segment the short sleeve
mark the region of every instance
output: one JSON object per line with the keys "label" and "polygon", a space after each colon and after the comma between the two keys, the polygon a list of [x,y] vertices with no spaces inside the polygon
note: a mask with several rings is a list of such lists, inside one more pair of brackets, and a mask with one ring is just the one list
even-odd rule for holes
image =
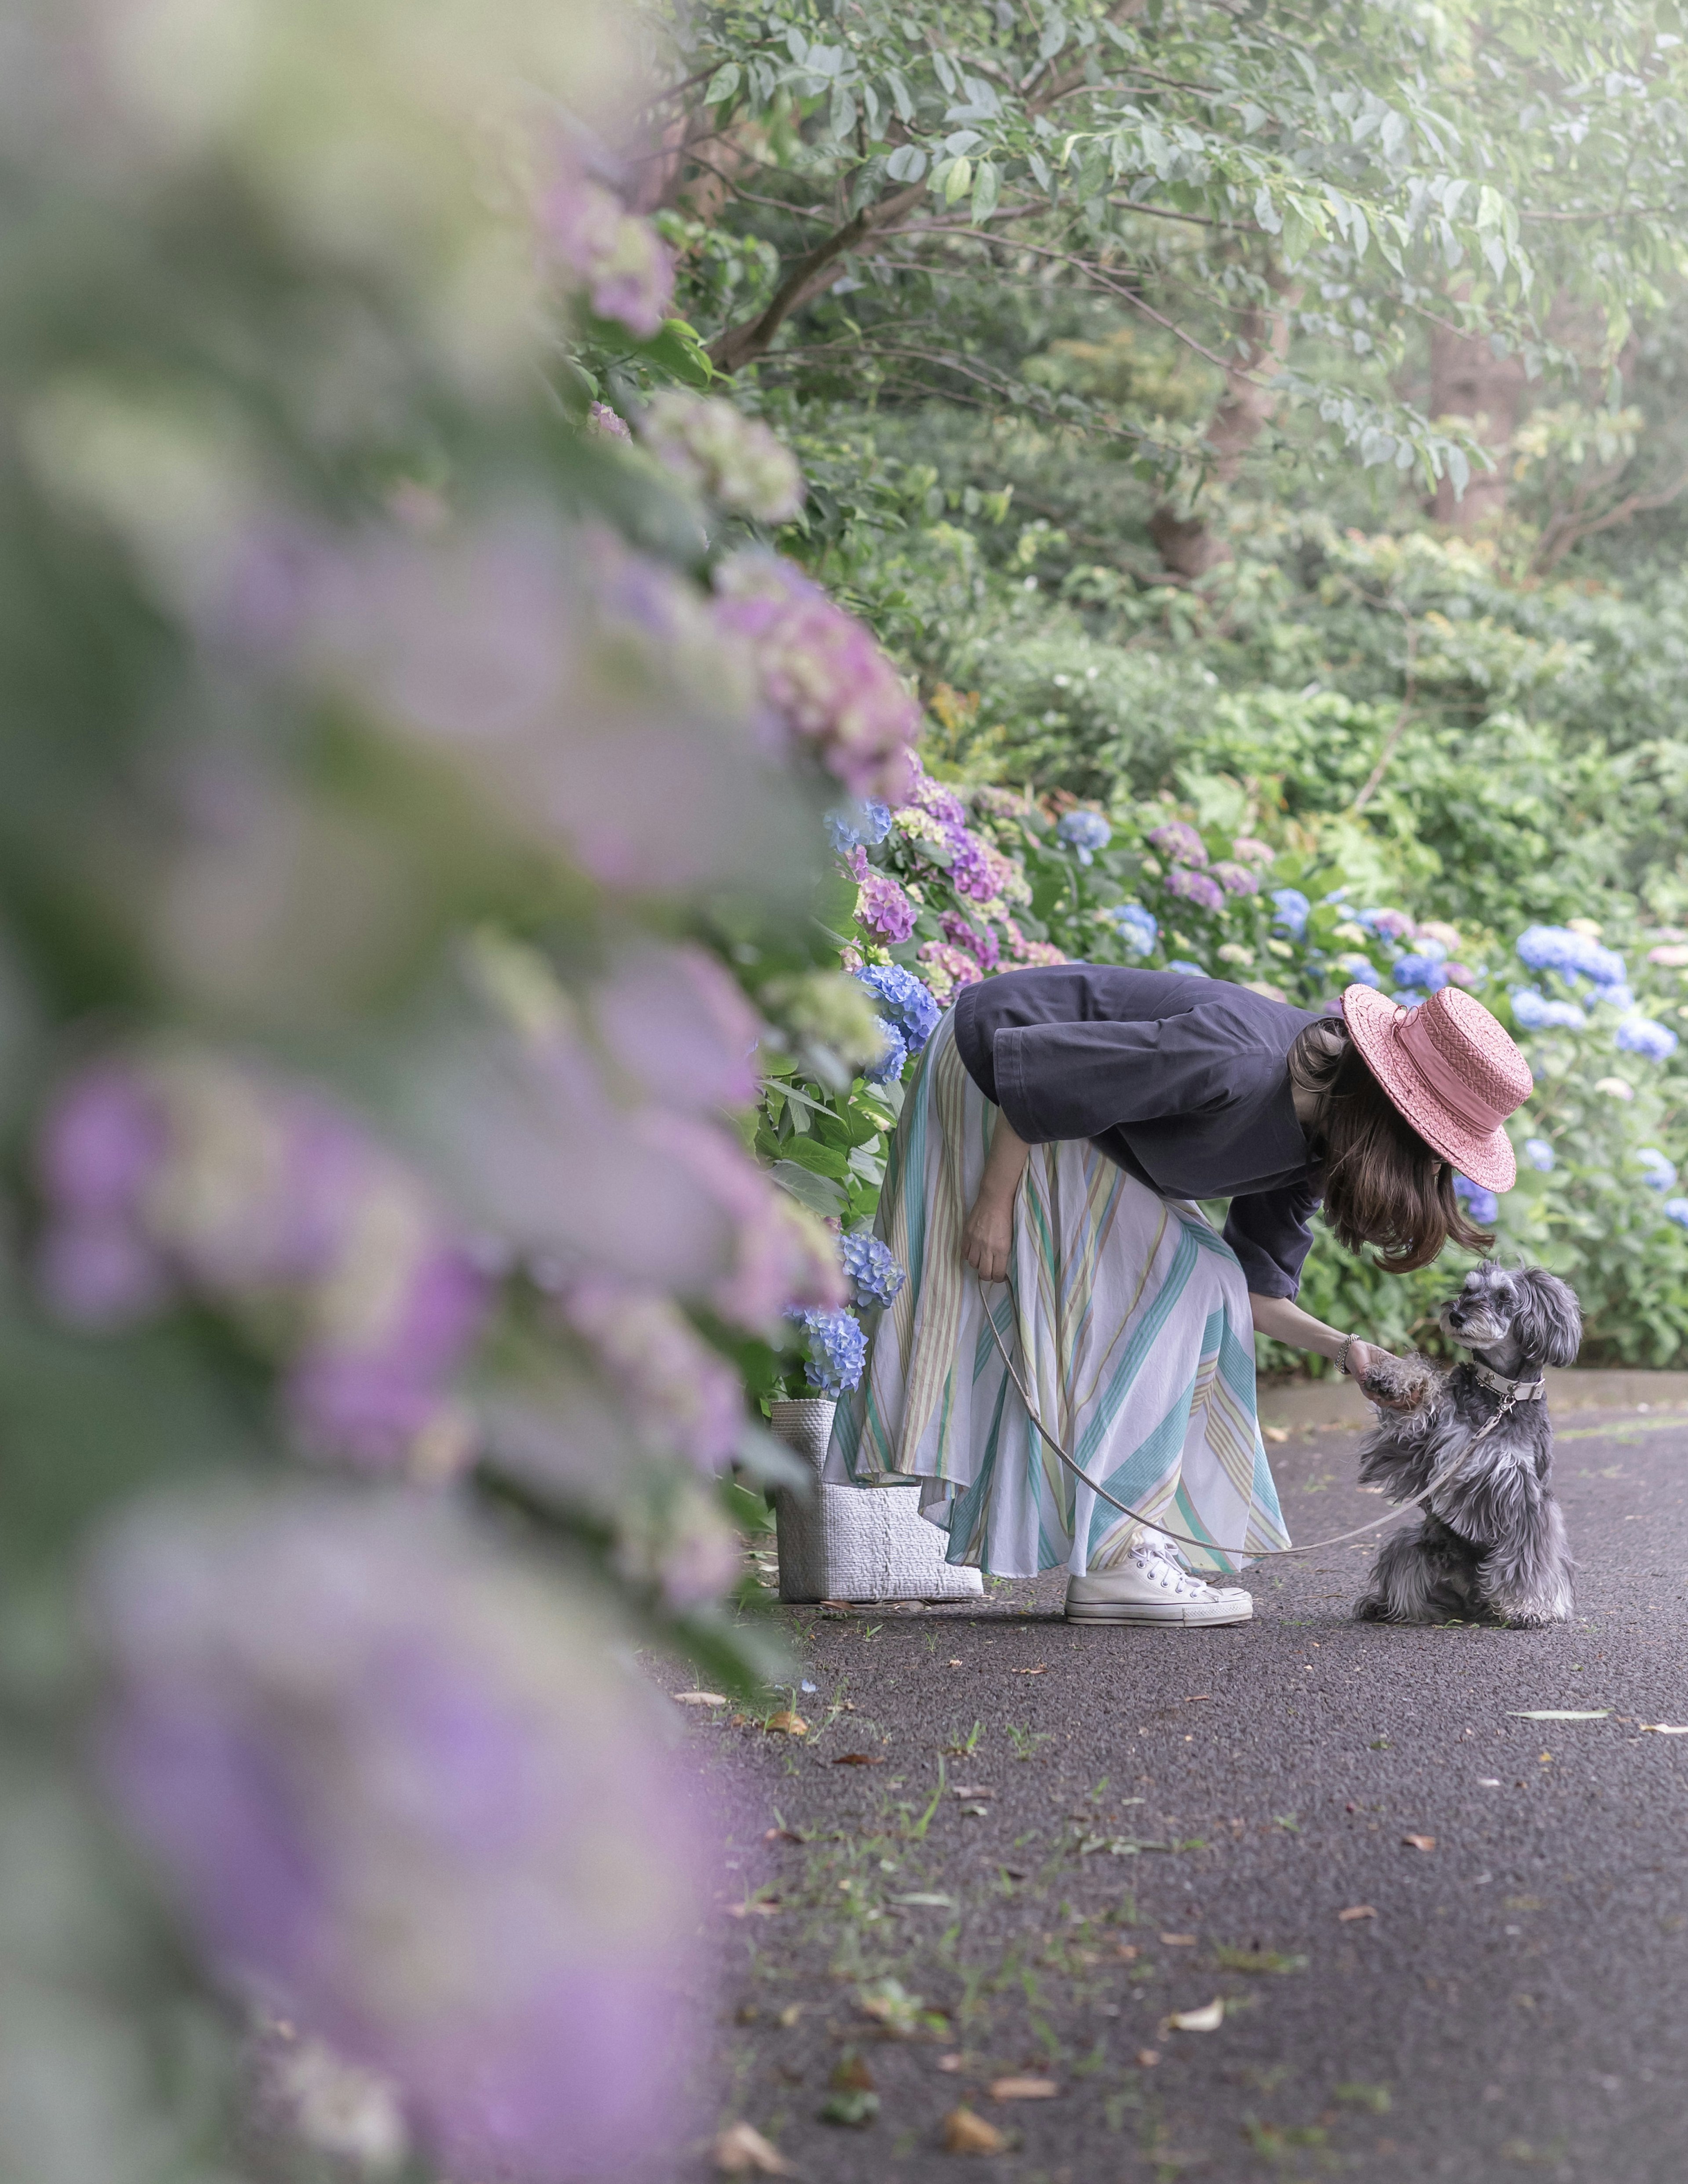
{"label": "short sleeve", "polygon": [[1243,1268],[1250,1292],[1292,1300],[1298,1295],[1302,1267],[1312,1240],[1312,1216],[1321,1201],[1319,1190],[1310,1183],[1290,1184],[1232,1198],[1223,1232],[1224,1238]]}

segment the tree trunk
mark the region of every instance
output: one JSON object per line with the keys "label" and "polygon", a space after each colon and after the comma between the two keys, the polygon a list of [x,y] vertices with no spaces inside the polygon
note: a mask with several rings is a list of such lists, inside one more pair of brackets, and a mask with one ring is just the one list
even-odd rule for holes
{"label": "tree trunk", "polygon": [[[1279,397],[1267,383],[1288,357],[1291,313],[1301,298],[1301,287],[1271,273],[1273,302],[1251,304],[1240,316],[1238,331],[1243,354],[1227,369],[1225,390],[1204,437],[1213,458],[1206,476],[1212,483],[1224,488],[1235,482],[1246,457],[1275,412]],[[1168,501],[1156,509],[1150,521],[1150,536],[1167,569],[1192,581],[1232,556],[1232,549],[1195,509]]]}
{"label": "tree trunk", "polygon": [[[1523,361],[1516,354],[1497,359],[1485,337],[1467,337],[1435,324],[1430,336],[1431,418],[1456,417],[1473,421],[1478,439],[1498,458],[1503,458],[1518,425],[1526,381]],[[1439,482],[1433,505],[1435,518],[1468,536],[1488,519],[1504,514],[1510,481],[1502,460],[1492,471],[1475,471],[1458,499],[1447,476]]]}

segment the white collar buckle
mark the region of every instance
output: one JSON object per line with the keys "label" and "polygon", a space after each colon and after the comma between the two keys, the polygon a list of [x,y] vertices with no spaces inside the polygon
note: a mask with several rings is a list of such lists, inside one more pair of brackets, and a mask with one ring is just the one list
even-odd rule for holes
{"label": "white collar buckle", "polygon": [[1468,1362],[1470,1370],[1479,1383],[1512,1403],[1545,1400],[1546,1392],[1545,1377],[1528,1380],[1507,1379],[1473,1357]]}

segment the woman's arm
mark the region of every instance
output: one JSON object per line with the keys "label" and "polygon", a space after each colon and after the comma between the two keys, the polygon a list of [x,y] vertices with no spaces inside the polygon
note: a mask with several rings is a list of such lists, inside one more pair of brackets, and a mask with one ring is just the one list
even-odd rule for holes
{"label": "woman's arm", "polygon": [[1006,1279],[1011,1247],[1013,1205],[1030,1151],[999,1112],[978,1193],[963,1229],[961,1255],[985,1281],[999,1281]]}
{"label": "woman's arm", "polygon": [[1306,1313],[1291,1300],[1250,1292],[1250,1301],[1254,1331],[1292,1348],[1314,1352],[1334,1362],[1342,1357],[1346,1345],[1346,1371],[1357,1380],[1363,1380],[1374,1359],[1388,1354],[1377,1346],[1345,1336]]}

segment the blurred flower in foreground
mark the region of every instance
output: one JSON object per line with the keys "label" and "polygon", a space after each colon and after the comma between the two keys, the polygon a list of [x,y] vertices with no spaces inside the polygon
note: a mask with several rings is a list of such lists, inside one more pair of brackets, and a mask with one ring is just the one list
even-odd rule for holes
{"label": "blurred flower in foreground", "polygon": [[582,285],[593,311],[602,319],[618,322],[636,336],[646,339],[659,332],[673,302],[674,275],[672,258],[649,222],[627,212],[613,192],[588,176],[571,148],[560,153],[558,173],[539,209],[543,230],[564,268]]}
{"label": "blurred flower in foreground", "polygon": [[681,479],[727,509],[773,526],[790,521],[802,509],[806,488],[795,458],[765,423],[746,416],[727,400],[671,391],[655,395],[640,421],[640,438],[662,464]]}
{"label": "blurred flower in foreground", "polygon": [[67,1319],[97,1328],[144,1317],[181,1295],[227,1312],[288,1368],[285,1388],[294,1421],[309,1447],[374,1468],[404,1468],[435,1477],[456,1468],[473,1452],[467,1425],[448,1386],[480,1332],[490,1299],[487,1280],[419,1179],[323,1096],[197,1050],[179,1050],[97,1062],[62,1089],[42,1135],[39,1175],[49,1216],[38,1259],[47,1297]]}
{"label": "blurred flower in foreground", "polygon": [[838,607],[793,564],[772,554],[748,550],[728,556],[716,571],[718,625],[748,643],[764,704],[789,739],[811,748],[821,765],[859,799],[899,800],[910,777],[909,751],[920,730],[920,711],[869,630]]}
{"label": "blurred flower in foreground", "polygon": [[611,1380],[622,1392],[633,1422],[645,1440],[658,1451],[680,1454],[702,1471],[719,1471],[733,1457],[744,1436],[747,1416],[742,1384],[724,1358],[705,1344],[677,1306],[666,1298],[640,1293],[591,1277],[570,1290],[562,1306],[568,1323],[591,1343]]}
{"label": "blurred flower in foreground", "polygon": [[220,1978],[397,2087],[415,2132],[460,2174],[516,2174],[541,2184],[629,2170],[672,2131],[687,2056],[686,1996],[695,1931],[694,1811],[646,1721],[649,1698],[610,1662],[603,1637],[551,1583],[492,1547],[442,1507],[320,1496],[158,1507],[127,1520],[108,1541],[94,1568],[92,1605],[114,1683],[103,1763],[119,1802]]}

